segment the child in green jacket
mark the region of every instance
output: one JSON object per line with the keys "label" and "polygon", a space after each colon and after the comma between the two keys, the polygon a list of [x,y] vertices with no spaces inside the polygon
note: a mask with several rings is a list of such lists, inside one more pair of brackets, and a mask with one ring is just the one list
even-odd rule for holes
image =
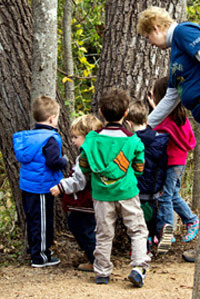
{"label": "child in green jacket", "polygon": [[93,265],[97,284],[107,284],[113,268],[113,264],[110,260],[112,246],[112,242],[114,235],[115,225],[118,215],[121,214],[129,236],[131,239],[131,245],[132,249],[131,262],[132,270],[129,276],[129,280],[137,287],[142,287],[148,263],[150,259],[147,255],[147,250],[146,246],[148,233],[145,222],[138,195],[139,191],[137,185],[137,176],[142,174],[144,166],[144,146],[140,139],[134,134],[125,129],[122,125],[123,121],[128,113],[130,98],[127,92],[119,89],[111,89],[99,100],[99,109],[100,115],[106,120],[106,126],[102,129],[95,131],[91,131],[86,137],[81,149],[80,166],[83,173],[91,172],[92,197],[94,200],[94,207],[97,226],[96,237],[96,247],[94,253],[95,260]]}

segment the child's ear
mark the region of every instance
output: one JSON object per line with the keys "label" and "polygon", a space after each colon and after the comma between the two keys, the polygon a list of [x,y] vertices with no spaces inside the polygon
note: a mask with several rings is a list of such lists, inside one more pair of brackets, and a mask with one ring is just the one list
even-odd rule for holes
{"label": "child's ear", "polygon": [[129,108],[127,108],[127,109],[124,113],[124,118],[126,118],[129,112]]}
{"label": "child's ear", "polygon": [[156,33],[160,33],[161,31],[159,26],[155,24],[153,25],[153,29]]}
{"label": "child's ear", "polygon": [[132,129],[133,123],[132,121],[128,120],[126,120],[126,122],[131,129]]}
{"label": "child's ear", "polygon": [[48,119],[48,121],[51,125],[53,122],[54,117],[55,119],[55,115],[51,115]]}
{"label": "child's ear", "polygon": [[99,112],[100,116],[104,118],[103,114],[100,108],[99,107]]}

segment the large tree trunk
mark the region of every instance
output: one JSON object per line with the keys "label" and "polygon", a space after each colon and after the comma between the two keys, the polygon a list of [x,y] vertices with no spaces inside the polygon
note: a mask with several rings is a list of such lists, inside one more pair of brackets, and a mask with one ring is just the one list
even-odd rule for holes
{"label": "large tree trunk", "polygon": [[2,0],[0,10],[1,29],[0,40],[0,98],[1,102],[0,121],[0,148],[3,155],[6,169],[16,204],[19,219],[24,230],[24,220],[23,211],[21,203],[21,193],[18,186],[19,166],[14,155],[12,143],[12,136],[14,132],[24,129],[29,129],[30,121],[30,100],[31,78],[32,45],[31,16],[31,12],[26,0],[22,0],[12,1]]}
{"label": "large tree trunk", "polygon": [[[157,78],[167,75],[169,62],[169,50],[164,51],[152,46],[142,37],[137,35],[136,29],[138,17],[138,14],[148,7],[152,5],[160,6],[166,8],[178,22],[186,19],[186,1],[176,0],[172,2],[171,0],[150,1],[118,0],[107,0],[106,5],[106,19],[100,63],[95,90],[95,94],[92,103],[92,111],[98,113],[98,101],[104,91],[113,86],[129,90],[133,97],[140,100],[144,99],[154,82]],[[121,221],[118,222],[119,229],[115,229],[117,233],[114,244],[121,243],[115,246],[124,250],[127,249],[127,238],[124,233],[125,231]]]}
{"label": "large tree trunk", "polygon": [[114,86],[129,90],[132,96],[138,99],[143,99],[146,95],[147,91],[151,88],[153,81],[160,76],[167,75],[169,60],[169,51],[162,51],[155,47],[151,47],[145,39],[137,35],[136,28],[139,13],[149,6],[154,5],[163,7],[170,11],[178,20],[185,18],[185,1],[175,0],[177,1],[163,0],[157,1],[153,3],[149,1],[119,0],[108,0],[106,4],[106,22],[103,40],[103,48],[102,48],[100,65],[96,85],[95,94],[92,105],[92,110],[97,112],[97,104],[100,97],[103,92],[110,87]]}
{"label": "large tree trunk", "polygon": [[[1,0],[0,11],[1,34],[0,35],[0,98],[1,102],[0,119],[0,149],[3,155],[6,169],[15,201],[19,220],[23,232],[25,228],[24,215],[21,200],[21,192],[18,185],[19,173],[19,165],[16,160],[13,149],[12,140],[12,136],[14,132],[30,128],[31,94],[31,73],[32,51],[32,19],[30,7],[27,0],[17,0],[13,1]],[[59,125],[63,139],[63,145],[64,153],[72,160],[74,156],[74,150],[71,144],[69,133],[69,121],[67,111],[59,94],[57,99],[61,106],[61,113]]]}

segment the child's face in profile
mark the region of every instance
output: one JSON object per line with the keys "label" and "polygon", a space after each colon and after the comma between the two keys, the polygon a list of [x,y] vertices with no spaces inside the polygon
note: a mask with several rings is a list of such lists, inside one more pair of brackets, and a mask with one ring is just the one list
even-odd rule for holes
{"label": "child's face in profile", "polygon": [[59,127],[58,126],[58,122],[60,113],[60,109],[58,109],[57,114],[54,114],[49,117],[46,123],[47,124],[55,128]]}
{"label": "child's face in profile", "polygon": [[80,134],[78,131],[72,131],[72,141],[74,145],[78,148],[80,148],[80,147],[83,143],[85,139],[85,136],[81,135]]}
{"label": "child's face in profile", "polygon": [[166,49],[167,46],[166,41],[166,34],[165,30],[160,28],[159,26],[155,25],[154,24],[154,28],[150,33],[146,34],[146,37],[151,44],[152,45],[154,45],[161,49]]}

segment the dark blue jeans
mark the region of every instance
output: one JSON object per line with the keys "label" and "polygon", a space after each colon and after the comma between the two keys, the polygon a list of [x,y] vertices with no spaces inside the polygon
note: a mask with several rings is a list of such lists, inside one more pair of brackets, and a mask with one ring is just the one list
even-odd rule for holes
{"label": "dark blue jeans", "polygon": [[90,213],[72,211],[69,215],[67,220],[69,229],[71,231],[80,247],[85,253],[91,263],[93,263],[94,259],[93,253],[95,248],[96,240],[96,235],[95,231],[96,223],[94,214]]}

